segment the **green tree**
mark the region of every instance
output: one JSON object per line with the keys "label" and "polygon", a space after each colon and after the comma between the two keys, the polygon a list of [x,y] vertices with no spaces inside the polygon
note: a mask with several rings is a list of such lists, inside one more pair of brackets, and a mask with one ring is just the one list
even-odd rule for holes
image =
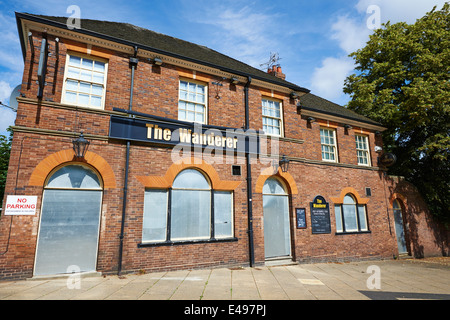
{"label": "green tree", "polygon": [[11,146],[12,138],[12,131],[9,127],[8,130],[9,134],[10,132],[10,136],[8,139],[5,135],[0,135],[0,207],[1,205],[3,200],[5,189],[7,174],[9,162]]}
{"label": "green tree", "polygon": [[344,91],[351,96],[348,108],[382,123],[388,129],[383,134],[386,151],[395,153],[398,159],[397,164],[390,169],[390,173],[403,176],[417,187],[425,199],[432,213],[450,222],[450,170],[449,166],[450,140],[450,119],[449,114],[450,92],[450,5],[447,1],[441,10],[434,9],[411,25],[403,22],[393,24],[387,23],[373,33],[365,47],[351,54],[356,63],[356,73],[346,79]]}

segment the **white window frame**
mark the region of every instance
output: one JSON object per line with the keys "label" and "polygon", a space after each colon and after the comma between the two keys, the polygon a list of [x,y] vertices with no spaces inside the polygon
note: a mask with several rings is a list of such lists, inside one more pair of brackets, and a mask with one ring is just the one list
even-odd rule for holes
{"label": "white window frame", "polygon": [[[283,110],[283,105],[282,101],[275,99],[267,97],[262,97],[262,101],[261,105],[263,131],[264,131],[266,135],[282,137],[284,136],[284,131]],[[279,105],[279,109],[280,115],[279,117],[267,115],[264,115],[264,108],[269,108],[275,110],[274,108],[270,108],[270,106],[265,106],[264,103],[265,101],[270,102],[278,103]],[[268,124],[264,124],[264,119],[275,121],[279,121],[280,124],[279,129],[280,130],[280,134],[276,134],[268,132],[264,129],[264,126],[268,126]],[[271,125],[269,126],[273,127],[277,126]]]}
{"label": "white window frame", "polygon": [[[102,58],[96,57],[85,54],[73,52],[67,52],[66,58],[64,78],[62,92],[61,103],[65,104],[91,108],[95,109],[99,109],[104,110],[105,106],[106,89],[108,69],[108,60]],[[67,91],[72,91],[67,89],[67,80],[72,80],[78,82],[78,89],[81,82],[96,85],[100,85],[104,88],[102,88],[101,102],[100,106],[95,106],[88,104],[82,104],[78,103],[78,101],[74,103],[67,101],[66,96]],[[92,81],[84,80],[77,78],[69,77],[69,68],[70,56],[77,57],[83,59],[87,59],[103,63],[105,64],[105,69],[103,73],[103,83]],[[87,71],[89,69],[83,68],[78,68],[78,69]],[[95,72],[94,69],[90,69],[91,72]],[[77,91],[73,91],[79,93],[79,88]],[[101,95],[95,95],[99,97]]]}
{"label": "white window frame", "polygon": [[[331,128],[329,128],[321,127],[320,130],[321,150],[322,161],[337,163],[338,163],[338,152],[337,145],[336,130]],[[322,132],[325,132],[326,130],[329,134],[331,131],[332,135],[327,137],[332,137],[334,141],[334,144],[321,142],[323,137]],[[323,155],[324,151],[323,150],[324,145],[325,146],[329,147],[327,148],[332,148],[333,152],[325,151],[329,154],[333,154],[334,156],[334,160],[332,159],[326,159]]]}
{"label": "white window frame", "polygon": [[[357,158],[357,164],[361,166],[371,166],[370,150],[369,145],[369,140],[367,135],[357,134],[355,134],[355,139]],[[360,163],[360,159],[366,159],[367,163],[361,162]]]}
{"label": "white window frame", "polygon": [[[144,196],[143,226],[142,233],[142,244],[147,245],[158,245],[169,243],[180,243],[196,241],[222,241],[230,239],[234,239],[235,232],[234,229],[234,191],[230,190],[214,190],[210,181],[207,176],[204,175],[205,180],[209,183],[209,189],[185,188],[182,187],[166,189],[146,189]],[[216,192],[229,193],[230,197],[230,219],[231,227],[230,234],[223,235],[221,236],[216,234],[216,218],[217,208],[210,202],[209,215],[210,228],[212,228],[214,223],[214,234],[209,234],[208,236],[190,237],[185,237],[177,238],[172,235],[172,224],[170,220],[173,218],[172,206],[174,201],[173,196],[173,190],[178,191],[182,190],[195,191],[207,191],[210,195],[212,202]],[[164,218],[166,234],[165,239],[153,239],[145,238],[144,233],[144,228],[145,220],[149,219],[149,222],[152,218],[151,215],[155,213],[155,208],[146,207],[146,197],[151,195],[152,191],[166,193],[165,203],[161,203],[161,207],[157,211],[161,209],[166,210],[165,215],[160,212],[160,217]],[[195,170],[199,172],[203,175],[200,171],[192,167],[190,170]],[[170,238],[166,237],[170,234]],[[170,219],[169,216],[169,211],[170,213]]]}
{"label": "white window frame", "polygon": [[229,193],[230,195],[230,202],[231,200],[230,207],[231,210],[230,213],[231,234],[227,235],[219,236],[216,231],[217,219],[216,210],[214,207],[214,212],[211,214],[214,215],[214,221],[215,227],[214,225],[215,232],[215,236],[214,234],[215,239],[224,239],[233,238],[234,236],[234,192],[232,191],[224,191],[214,190],[213,188],[212,192],[214,197],[216,192]]}
{"label": "white window frame", "polygon": [[[203,82],[185,78],[179,78],[179,86],[178,109],[178,120],[188,122],[204,124],[208,124],[208,85]],[[200,102],[189,99],[189,94],[187,95],[187,99],[182,99],[181,82],[187,82],[189,88],[189,84],[193,84],[196,86],[200,86],[204,87],[204,103],[200,103]],[[196,111],[196,106],[199,105],[204,106],[203,122],[197,121],[195,119],[196,117],[194,116],[194,121],[187,119],[187,115],[188,109],[184,109],[186,113],[185,118],[180,117],[180,102],[182,102],[194,104],[194,114],[200,113]]]}
{"label": "white window frame", "polygon": [[[344,203],[335,205],[336,230],[336,233],[343,233],[341,234],[350,233],[359,233],[370,232],[369,229],[367,213],[367,205],[358,204],[357,200],[352,194],[348,194],[345,196],[350,196],[354,203],[350,204]],[[349,210],[350,207],[354,207],[355,216],[351,218],[355,218],[356,228],[354,229],[347,230],[345,224],[345,215],[344,211]],[[361,217],[360,210],[363,210],[363,217]],[[361,218],[364,218],[364,221],[361,221]],[[361,226],[366,226],[362,229]]]}

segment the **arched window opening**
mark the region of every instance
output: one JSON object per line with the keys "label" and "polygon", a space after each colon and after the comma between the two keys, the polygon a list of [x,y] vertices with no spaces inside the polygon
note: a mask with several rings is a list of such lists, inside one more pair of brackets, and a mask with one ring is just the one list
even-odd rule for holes
{"label": "arched window opening", "polygon": [[285,188],[279,180],[275,178],[270,178],[266,180],[266,181],[263,188],[263,194],[274,195],[287,195]]}
{"label": "arched window opening", "polygon": [[36,275],[45,275],[62,274],[70,272],[70,267],[75,266],[82,272],[96,271],[99,229],[102,197],[102,185],[100,177],[91,169],[82,165],[73,164],[62,167],[53,172],[48,179],[44,191],[34,273]]}
{"label": "arched window opening", "polygon": [[213,190],[208,178],[201,172],[195,169],[186,169],[179,173],[175,179],[170,189],[147,189],[145,192],[142,243],[189,242],[190,241],[224,239],[233,237],[233,192]]}
{"label": "arched window opening", "polygon": [[92,170],[80,165],[69,165],[63,167],[59,169],[50,176],[46,185],[46,188],[58,189],[101,189],[102,187],[100,180],[97,174]]}
{"label": "arched window opening", "polygon": [[171,240],[194,239],[206,239],[210,237],[211,233],[211,189],[209,184],[205,177],[197,170],[188,169],[180,173],[175,179],[173,184],[171,208]]}
{"label": "arched window opening", "polygon": [[342,233],[365,232],[369,231],[368,227],[366,210],[366,206],[362,204],[358,204],[356,198],[353,194],[347,194],[344,198],[343,203],[335,205],[336,225],[336,233]]}

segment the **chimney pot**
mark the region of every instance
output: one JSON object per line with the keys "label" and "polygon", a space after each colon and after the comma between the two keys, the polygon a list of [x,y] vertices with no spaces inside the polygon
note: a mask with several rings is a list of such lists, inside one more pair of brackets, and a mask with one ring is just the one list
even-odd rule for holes
{"label": "chimney pot", "polygon": [[282,73],[282,69],[281,66],[277,65],[279,66],[272,66],[272,68],[268,68],[268,73],[276,77],[284,80],[286,79],[286,75]]}

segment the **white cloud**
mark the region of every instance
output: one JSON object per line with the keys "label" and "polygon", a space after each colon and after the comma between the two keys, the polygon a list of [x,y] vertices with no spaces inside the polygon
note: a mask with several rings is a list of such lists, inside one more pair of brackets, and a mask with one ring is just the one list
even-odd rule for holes
{"label": "white cloud", "polygon": [[382,0],[359,0],[356,7],[359,13],[365,14],[367,9],[371,5],[376,5],[380,7],[381,18],[381,22],[385,23],[385,22],[389,21],[392,23],[396,23],[402,21],[409,23],[413,23],[420,18],[433,9],[434,6],[437,6],[437,10],[441,9],[444,4],[447,0]]}
{"label": "white cloud", "polygon": [[[388,21],[395,23],[402,21],[409,23],[413,23],[420,18],[437,6],[437,9],[441,9],[446,0],[368,0],[359,0],[355,8],[359,15],[352,16],[348,13],[345,15],[339,15],[331,25],[331,39],[336,40],[343,52],[347,55],[365,46],[372,31],[368,27],[367,20],[371,18],[372,12],[367,12],[368,7],[374,5],[379,7],[380,19],[382,24]],[[330,100],[340,100],[344,95],[342,91],[345,80],[352,72],[355,66],[351,58],[346,57],[327,57],[322,61],[322,65],[313,72],[311,79],[311,87],[312,91]]]}
{"label": "white cloud", "polygon": [[352,59],[345,56],[340,58],[330,57],[323,60],[321,67],[315,69],[311,79],[311,92],[329,100],[336,100],[340,98],[342,94],[343,85],[346,78],[355,67]]}
{"label": "white cloud", "polygon": [[371,32],[371,30],[367,28],[365,22],[361,23],[354,19],[347,16],[339,16],[336,22],[331,26],[332,33],[331,38],[338,41],[339,45],[344,51],[345,53],[349,54],[363,47],[369,39],[369,35]]}
{"label": "white cloud", "polygon": [[[8,108],[1,106],[0,109],[0,135],[7,135],[6,130],[9,126],[13,125],[16,117],[16,113]],[[13,89],[10,84],[4,81],[0,81],[0,100],[3,104],[9,105],[9,100],[11,93]]]}
{"label": "white cloud", "polygon": [[23,60],[19,57],[21,57],[21,49],[15,20],[12,16],[8,16],[0,12],[0,29],[2,30],[1,34],[0,49],[0,67],[16,72],[22,73],[23,69]]}
{"label": "white cloud", "polygon": [[6,130],[8,127],[14,125],[14,122],[16,118],[16,114],[14,111],[4,108],[0,111],[0,135],[3,135],[8,136],[9,134]]}
{"label": "white cloud", "polygon": [[267,8],[259,7],[253,3],[249,4],[242,2],[238,3],[229,1],[218,3],[208,3],[207,5],[190,8],[190,10],[196,11],[195,20],[191,17],[190,13],[185,14],[190,18],[192,22],[209,25],[208,33],[209,37],[214,34],[215,40],[212,42],[210,37],[208,41],[214,45],[216,50],[258,68],[261,63],[268,61],[270,52],[277,52],[283,45],[279,39],[280,27],[279,14],[272,12],[267,12]]}
{"label": "white cloud", "polygon": [[10,85],[10,84],[4,81],[0,80],[0,100],[1,102],[6,104],[9,103],[9,98],[13,90],[13,89]]}

